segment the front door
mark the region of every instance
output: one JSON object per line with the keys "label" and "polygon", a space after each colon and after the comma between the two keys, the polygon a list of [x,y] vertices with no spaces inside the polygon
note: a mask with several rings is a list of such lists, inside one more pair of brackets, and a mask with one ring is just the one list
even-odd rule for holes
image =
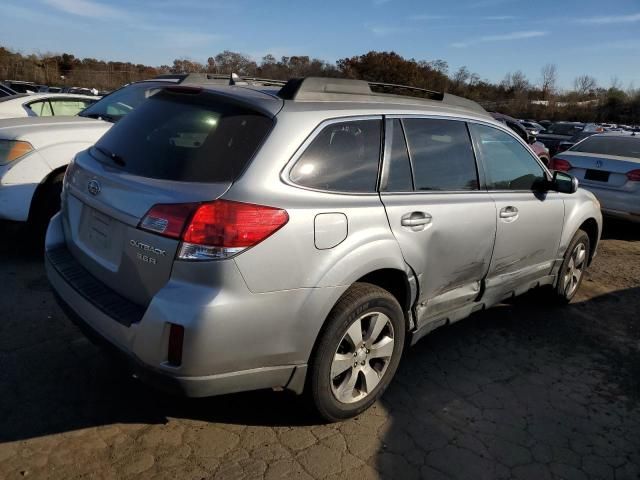
{"label": "front door", "polygon": [[536,157],[514,136],[496,128],[478,124],[470,124],[476,147],[484,169],[488,191],[495,201],[497,213],[497,229],[495,246],[486,284],[488,296],[505,296],[512,293],[518,294],[550,273],[557,257],[564,217],[564,203],[562,194],[555,192],[545,192],[540,187],[546,179],[546,173]]}

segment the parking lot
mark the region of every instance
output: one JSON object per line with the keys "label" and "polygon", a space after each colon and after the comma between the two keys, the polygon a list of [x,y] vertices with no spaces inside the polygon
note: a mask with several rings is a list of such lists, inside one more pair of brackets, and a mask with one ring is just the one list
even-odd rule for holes
{"label": "parking lot", "polygon": [[293,394],[273,392],[257,392],[200,400],[175,399],[151,390],[128,377],[73,327],[55,304],[44,273],[41,257],[24,244],[24,231],[10,224],[0,224],[0,312],[0,478],[403,478],[577,478],[640,479],[640,229],[633,225],[608,223],[598,257],[573,304],[564,308],[546,305],[543,296],[534,293],[431,334],[406,355],[397,376],[381,402],[356,419],[339,424],[321,425]]}

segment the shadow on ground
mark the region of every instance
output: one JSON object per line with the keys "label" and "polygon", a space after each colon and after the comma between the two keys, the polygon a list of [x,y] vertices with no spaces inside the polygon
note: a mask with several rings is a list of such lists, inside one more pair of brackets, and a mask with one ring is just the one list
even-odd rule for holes
{"label": "shadow on ground", "polygon": [[[582,299],[567,307],[548,306],[541,292],[528,295],[431,334],[407,354],[394,381],[375,410],[345,425],[352,430],[380,415],[387,417],[384,426],[374,433],[375,451],[368,463],[385,477],[396,478],[584,478],[585,473],[599,478],[619,478],[640,473],[640,412],[636,406],[640,395],[640,359],[637,346],[640,288],[635,287]],[[317,421],[297,396],[285,393],[256,392],[195,400],[176,399],[149,389],[130,378],[78,332],[55,305],[41,266],[41,257],[18,247],[17,229],[5,226],[0,252],[0,284],[7,286],[0,295],[0,311],[4,312],[0,330],[0,442],[12,442],[93,427],[120,424],[162,425],[173,419],[200,420],[219,424],[302,427],[317,425]],[[609,238],[625,237],[627,230],[608,230]]]}

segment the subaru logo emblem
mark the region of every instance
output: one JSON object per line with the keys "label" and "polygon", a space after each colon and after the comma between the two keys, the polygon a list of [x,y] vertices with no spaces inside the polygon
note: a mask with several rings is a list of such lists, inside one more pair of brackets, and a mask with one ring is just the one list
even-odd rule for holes
{"label": "subaru logo emblem", "polygon": [[87,189],[89,193],[95,196],[95,195],[99,194],[101,190],[101,186],[99,182],[97,180],[93,179],[88,182]]}
{"label": "subaru logo emblem", "polygon": [[596,160],[595,165],[597,168],[601,168],[603,165],[603,161],[601,160]]}

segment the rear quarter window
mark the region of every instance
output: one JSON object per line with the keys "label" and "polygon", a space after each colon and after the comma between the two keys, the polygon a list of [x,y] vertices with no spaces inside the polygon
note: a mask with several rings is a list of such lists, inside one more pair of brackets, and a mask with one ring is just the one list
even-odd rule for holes
{"label": "rear quarter window", "polygon": [[[131,174],[152,178],[191,182],[227,182],[236,180],[252,158],[272,127],[274,120],[258,112],[239,106],[208,93],[190,94],[162,90],[120,121],[101,138],[92,151],[96,157],[107,163],[111,163]],[[119,160],[114,163],[108,155]]]}
{"label": "rear quarter window", "polygon": [[324,127],[296,162],[290,173],[290,180],[301,186],[322,190],[341,192],[368,193],[376,191],[380,153],[382,120],[354,120],[334,123]]}

